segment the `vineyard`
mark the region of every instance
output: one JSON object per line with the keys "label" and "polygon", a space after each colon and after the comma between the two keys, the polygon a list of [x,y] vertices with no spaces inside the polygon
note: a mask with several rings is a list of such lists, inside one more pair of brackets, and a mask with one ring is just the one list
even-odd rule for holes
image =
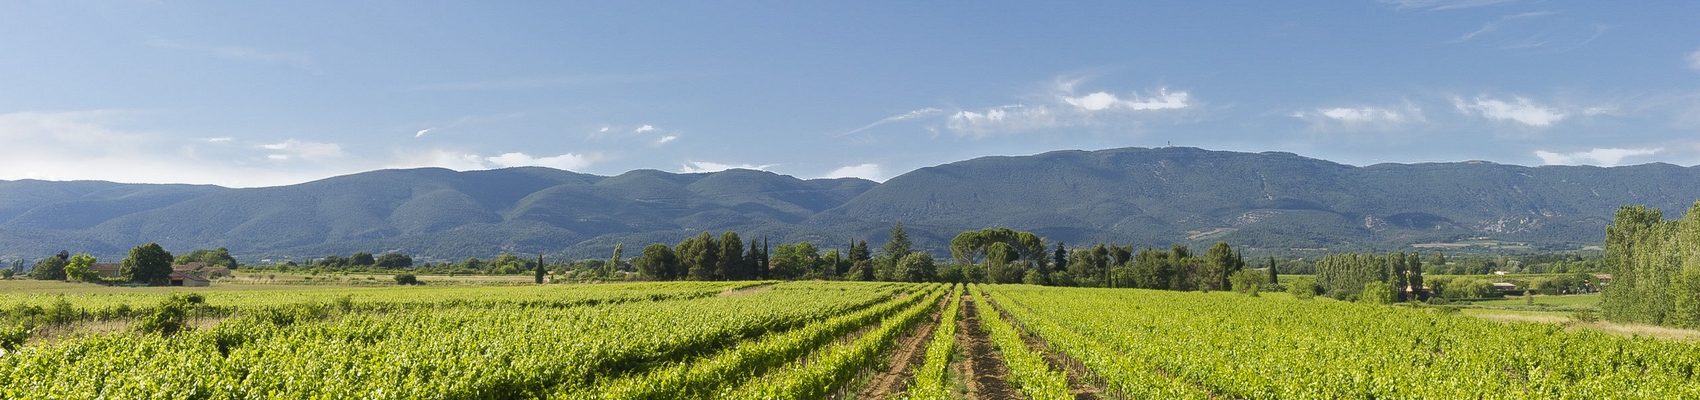
{"label": "vineyard", "polygon": [[[373,398],[768,399],[853,398],[970,399],[984,398],[1273,399],[1416,398],[1700,398],[1700,344],[1564,330],[1563,325],[1491,322],[1432,309],[1237,294],[1026,286],[797,281],[793,282],[684,282],[510,287],[411,287],[233,291],[52,294],[0,294],[9,336],[56,329],[60,332],[10,344],[0,356],[0,398]],[[183,325],[172,330],[143,329],[176,309]]]}

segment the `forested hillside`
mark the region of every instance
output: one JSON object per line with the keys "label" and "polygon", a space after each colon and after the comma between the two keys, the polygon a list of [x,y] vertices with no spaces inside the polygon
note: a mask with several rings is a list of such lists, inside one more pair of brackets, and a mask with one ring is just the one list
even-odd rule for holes
{"label": "forested hillside", "polygon": [[674,243],[704,231],[729,231],[782,243],[809,241],[829,249],[846,246],[853,239],[881,242],[894,221],[904,222],[919,249],[946,257],[951,237],[960,232],[998,226],[1034,232],[1048,240],[1082,244],[1102,242],[1165,248],[1176,242],[1202,246],[1225,240],[1251,253],[1297,249],[1398,250],[1417,244],[1480,240],[1529,244],[1533,248],[1575,248],[1600,245],[1614,210],[1626,203],[1679,211],[1700,197],[1700,169],[1661,164],[1606,168],[1577,166],[1528,167],[1479,162],[1371,165],[1356,167],[1284,153],[1242,153],[1183,148],[1127,148],[1096,151],[1061,151],[1021,157],[986,157],[916,170],[880,183],[859,179],[803,179],[761,171],[739,170],[685,175],[645,169],[606,177],[537,167],[461,172],[440,169],[380,170],[279,187],[235,189],[212,186],[125,184],[96,182],[0,181],[0,259],[33,259],[66,250],[113,257],[140,243],[157,242],[174,251],[223,247],[245,259],[314,257],[329,254],[399,251],[429,259],[447,260],[505,252],[605,258],[616,243],[634,250],[651,243]]}

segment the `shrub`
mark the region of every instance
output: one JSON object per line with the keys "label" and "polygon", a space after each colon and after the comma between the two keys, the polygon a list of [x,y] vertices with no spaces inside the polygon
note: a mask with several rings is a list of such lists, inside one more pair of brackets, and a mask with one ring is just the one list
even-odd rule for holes
{"label": "shrub", "polygon": [[1317,289],[1314,280],[1306,279],[1300,279],[1288,284],[1288,293],[1299,299],[1313,299],[1317,294]]}
{"label": "shrub", "polygon": [[1589,323],[1597,322],[1599,319],[1592,308],[1581,308],[1574,311],[1571,316],[1571,319],[1576,322]]}
{"label": "shrub", "polygon": [[414,274],[407,274],[398,274],[394,276],[395,281],[400,285],[420,285],[422,284],[417,278]]}
{"label": "shrub", "polygon": [[155,306],[152,313],[144,317],[138,322],[137,329],[144,333],[155,333],[165,336],[170,336],[187,329],[185,322],[191,304],[202,304],[205,298],[198,294],[174,294]]}
{"label": "shrub", "polygon": [[1374,304],[1391,304],[1394,299],[1394,293],[1391,285],[1385,282],[1373,281],[1365,283],[1363,289],[1359,294],[1358,300],[1364,302]]}

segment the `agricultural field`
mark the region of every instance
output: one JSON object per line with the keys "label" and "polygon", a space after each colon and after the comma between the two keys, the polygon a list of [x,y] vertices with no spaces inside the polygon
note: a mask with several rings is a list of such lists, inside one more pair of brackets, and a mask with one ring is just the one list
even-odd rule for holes
{"label": "agricultural field", "polygon": [[[889,399],[1231,398],[1236,399],[1456,398],[1700,398],[1700,342],[1620,336],[1549,323],[1495,322],[1432,307],[1391,306],[1230,293],[920,283],[751,281],[511,286],[221,286],[209,288],[115,288],[41,283],[0,293],[5,351],[0,357],[0,398],[254,398]],[[1580,304],[1587,301],[1555,297],[1547,300]]]}

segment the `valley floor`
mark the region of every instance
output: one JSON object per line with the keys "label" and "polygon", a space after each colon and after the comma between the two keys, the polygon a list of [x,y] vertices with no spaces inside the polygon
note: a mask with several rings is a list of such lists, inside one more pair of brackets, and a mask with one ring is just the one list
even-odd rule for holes
{"label": "valley floor", "polygon": [[1367,398],[1693,397],[1700,392],[1700,340],[1693,331],[1568,321],[1568,313],[1597,303],[1597,296],[1540,296],[1460,305],[1461,313],[1438,307],[1381,306],[1285,296],[1003,285],[959,285],[862,282],[685,282],[531,285],[502,281],[405,287],[367,283],[381,278],[336,277],[341,283],[230,281],[203,288],[124,288],[51,282],[0,281],[0,397],[130,397],[167,392],[195,398],[298,397],[409,398],[832,398],[838,399]]}

